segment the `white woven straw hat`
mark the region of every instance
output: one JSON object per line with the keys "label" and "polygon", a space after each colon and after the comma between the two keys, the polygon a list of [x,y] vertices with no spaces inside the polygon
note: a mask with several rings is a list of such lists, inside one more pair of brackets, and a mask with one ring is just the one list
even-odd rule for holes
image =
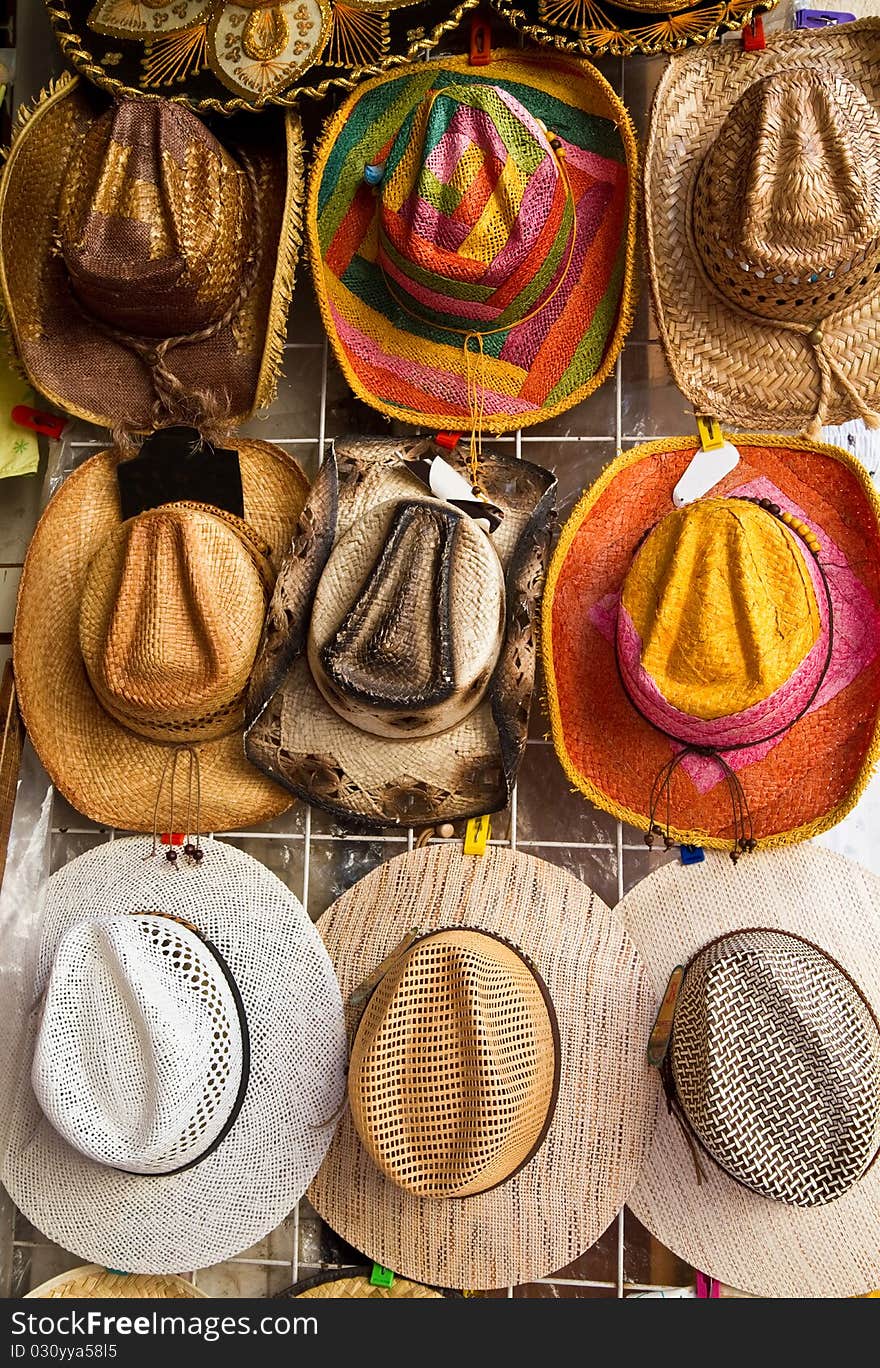
{"label": "white woven straw hat", "polygon": [[[619,920],[589,888],[562,869],[521,853],[491,846],[484,856],[467,856],[453,843],[404,854],[380,866],[341,896],[318,922],[340,980],[353,1045],[347,1107],[308,1196],[331,1228],[365,1254],[409,1280],[447,1288],[484,1290],[532,1281],[565,1267],[598,1239],[628,1198],[653,1133],[658,1087],[643,1050],[656,1004],[635,947]],[[521,1102],[534,1101],[543,1081],[553,1090],[526,1124],[507,1094],[515,1084]],[[443,944],[450,953],[438,974],[416,952]],[[540,1031],[541,1003],[528,981],[534,979],[559,1030]],[[439,1182],[470,1165],[480,1182]],[[500,1116],[508,1127],[510,1144],[498,1133]],[[508,950],[506,965],[490,946]],[[375,1159],[361,1137],[370,1132]],[[371,1087],[381,1073],[383,1089]]]}
{"label": "white woven straw hat", "polygon": [[128,1272],[157,1274],[197,1268],[231,1257],[266,1235],[301,1197],[327,1150],[344,1090],[345,1036],[339,987],[320,937],[297,900],[273,874],[245,853],[219,842],[206,842],[200,863],[181,857],[173,866],[142,837],[108,843],[74,860],[51,878],[39,948],[30,1034],[11,1100],[13,1113],[3,1179],[18,1207],[47,1237],[100,1264]]}
{"label": "white woven straw hat", "polygon": [[[704,995],[702,981],[690,995],[706,1004],[687,1003],[683,1042],[677,1048],[678,1008],[670,1053],[683,1049],[689,1057],[676,1062],[675,1110],[661,1104],[655,1140],[628,1205],[659,1241],[709,1276],[760,1297],[861,1296],[880,1285],[880,1162],[870,1162],[877,1148],[878,1010],[880,1006],[880,879],[833,852],[809,844],[750,856],[747,879],[724,855],[711,853],[697,866],[667,865],[638,884],[617,908],[647,964],[659,998],[677,965],[689,966],[679,1002],[683,1003],[692,969],[702,976],[727,957],[726,968]],[[774,1133],[774,1145],[753,1146],[753,1137]],[[694,1024],[703,1040],[703,1062],[698,1061]]]}

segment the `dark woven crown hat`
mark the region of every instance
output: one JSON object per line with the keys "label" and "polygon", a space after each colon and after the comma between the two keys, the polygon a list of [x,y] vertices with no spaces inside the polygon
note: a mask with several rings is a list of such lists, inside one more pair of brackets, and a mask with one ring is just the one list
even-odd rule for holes
{"label": "dark woven crown hat", "polygon": [[17,352],[32,384],[62,409],[98,424],[142,430],[171,422],[242,421],[274,398],[299,240],[302,182],[301,128],[294,115],[269,117],[254,137],[247,123],[226,125],[217,137],[189,110],[165,100],[125,100],[112,104],[75,78],[64,77],[18,125],[0,187],[0,250],[3,297]]}
{"label": "dark woven crown hat", "polygon": [[534,678],[537,610],[555,504],[555,477],[526,461],[484,456],[479,465],[482,488],[500,523],[489,533],[476,520],[487,504],[472,500],[466,461],[455,453],[444,452],[446,472],[464,488],[463,502],[435,496],[414,470],[433,466],[440,448],[425,440],[346,438],[327,457],[314,483],[275,588],[248,693],[246,752],[252,763],[290,791],[335,815],[377,828],[447,821],[494,812],[506,806],[525,743]]}

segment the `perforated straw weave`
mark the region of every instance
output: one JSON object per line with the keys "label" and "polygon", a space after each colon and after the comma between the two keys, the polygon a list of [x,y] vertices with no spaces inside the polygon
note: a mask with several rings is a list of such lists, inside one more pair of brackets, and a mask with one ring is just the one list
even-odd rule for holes
{"label": "perforated straw weave", "polygon": [[[486,1289],[527,1282],[564,1267],[596,1241],[627,1199],[653,1132],[658,1084],[647,1065],[644,1047],[656,1005],[638,956],[617,918],[586,886],[561,869],[524,854],[492,846],[483,857],[467,857],[454,845],[437,845],[392,859],[358,882],[333,905],[319,923],[346,1000],[415,926],[425,933],[440,928],[476,928],[503,939],[527,955],[545,983],[559,1022],[561,1056],[558,1099],[547,1134],[528,1163],[493,1189],[467,1197],[439,1200],[408,1193],[384,1175],[360,1141],[349,1109],[344,1112],[325,1161],[308,1194],[322,1217],[346,1240],[378,1262],[415,1281],[448,1288]],[[354,1029],[360,1007],[349,1007],[349,1028]]]}
{"label": "perforated straw weave", "polygon": [[[222,1142],[190,1168],[167,1175],[132,1173],[88,1157],[66,1141],[43,1114],[30,1082],[32,1049],[24,1051],[6,1105],[13,1110],[1,1178],[21,1211],[50,1239],[96,1263],[131,1272],[168,1273],[212,1264],[237,1254],[270,1232],[299,1200],[325,1154],[343,1096],[347,1050],[338,985],[319,936],[296,899],[276,877],[250,856],[219,842],[206,842],[201,864],[172,866],[160,857],[150,857],[151,841],[133,836],[100,846],[68,864],[50,880],[34,985],[34,1007],[39,1006],[60,959],[75,950],[84,931],[105,917],[112,926],[129,914],[158,909],[193,925],[221,954],[241,996],[249,1036],[250,1066],[242,1107]],[[80,1109],[94,1108],[97,1099],[126,1098],[149,1115],[148,1066],[139,1066],[124,1033],[115,1047],[111,1036],[121,1017],[137,1019],[137,999],[122,1009],[116,988],[106,979],[107,1012],[99,1015],[96,982],[82,1022],[82,1002],[72,997],[47,1007],[56,1057],[76,1055],[70,1041],[94,1028],[94,1055],[90,1060],[86,1040],[80,1040],[80,1067],[91,1079],[92,1097],[64,1103],[65,1129],[71,1135]],[[185,1135],[204,1095],[211,1061],[186,1032],[172,1033],[167,1002],[162,1040],[177,1057],[162,1064],[180,1082],[178,1135]],[[135,958],[156,960],[156,951],[137,942],[128,946]],[[167,1132],[171,1130],[168,1089],[158,1114]],[[154,1022],[161,1004],[154,998],[142,1023]],[[33,1012],[32,1043],[39,1029],[39,1011]],[[85,979],[88,967],[80,963],[76,974]],[[207,1131],[191,1143],[204,1147]],[[137,992],[146,997],[143,975]],[[201,1016],[205,1028],[213,1009]]]}
{"label": "perforated straw weave", "polygon": [[384,1174],[408,1192],[428,1198],[466,1197],[493,1188],[526,1163],[544,1136],[555,1105],[559,1063],[558,1027],[552,1003],[533,969],[516,950],[480,931],[454,930],[428,936],[403,954],[380,981],[361,1020],[349,1066],[349,1097],[357,1133]]}
{"label": "perforated straw weave", "polygon": [[[662,1244],[708,1275],[757,1296],[810,1297],[855,1296],[880,1286],[880,1163],[875,1163],[855,1185],[831,1202],[807,1208],[764,1197],[734,1179],[706,1155],[700,1156],[703,1179],[698,1184],[693,1157],[680,1122],[661,1105],[653,1144],[628,1203],[635,1215]],[[807,843],[790,849],[749,855],[747,874],[722,854],[710,853],[698,868],[670,863],[638,884],[619,905],[619,912],[649,965],[655,992],[663,993],[673,966],[687,963],[712,940],[750,925],[800,936],[818,946],[851,976],[874,1013],[880,1005],[880,880],[839,855]],[[810,1129],[828,1101],[818,1071],[804,1123]],[[803,992],[798,1017],[829,1036],[816,1004]],[[775,1038],[767,1043],[766,1068],[797,1052],[794,1044]],[[796,1001],[777,975],[776,1013],[793,1011]],[[740,1038],[736,1052],[746,1061],[755,1048]],[[742,1085],[736,1104],[738,1125],[745,1126]],[[791,1086],[793,1074],[780,1068],[778,1087]],[[744,993],[734,999],[738,1010],[744,1011]],[[817,966],[808,969],[819,988]]]}

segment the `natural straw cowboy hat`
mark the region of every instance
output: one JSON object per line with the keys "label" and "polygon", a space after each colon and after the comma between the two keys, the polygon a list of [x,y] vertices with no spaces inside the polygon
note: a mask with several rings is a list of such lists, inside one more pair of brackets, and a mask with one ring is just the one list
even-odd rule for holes
{"label": "natural straw cowboy hat", "polygon": [[395,1276],[390,1284],[375,1285],[371,1280],[371,1268],[366,1267],[358,1269],[346,1268],[333,1271],[324,1271],[302,1280],[277,1295],[278,1298],[293,1299],[443,1299],[445,1295],[452,1295]]}
{"label": "natural straw cowboy hat", "polygon": [[343,989],[352,1048],[349,1070],[349,1104],[309,1196],[319,1213],[341,1237],[405,1278],[440,1286],[482,1290],[532,1281],[565,1266],[596,1241],[627,1199],[654,1128],[657,1091],[642,1048],[655,1010],[637,954],[614,913],[572,875],[532,857],[492,846],[481,858],[444,843],[392,859],[350,888],[318,922]]}
{"label": "natural straw cowboy hat", "polygon": [[97,848],[71,862],[51,878],[35,969],[32,1016],[7,1105],[11,1114],[3,1180],[18,1208],[49,1238],[97,1263],[141,1274],[195,1269],[234,1256],[270,1232],[300,1198],[326,1152],[344,1092],[345,1040],[340,991],[324,946],[301,905],[275,876],[245,853],[216,841],[204,844],[202,861],[170,865],[143,837],[129,837]]}
{"label": "natural straw cowboy hat", "polygon": [[388,416],[424,426],[505,432],[553,417],[585,399],[610,373],[632,320],[637,164],[633,130],[625,108],[596,68],[578,60],[529,52],[497,51],[487,67],[472,67],[464,57],[417,64],[360,85],[327,124],[311,175],[307,215],[313,275],[322,316],[343,373],[358,397]]}
{"label": "natural straw cowboy hat", "polygon": [[616,5],[597,0],[491,0],[494,6],[517,30],[536,42],[572,52],[627,56],[637,53],[655,54],[673,52],[692,44],[710,43],[724,31],[744,28],[755,16],[773,8],[777,0],[756,3],[752,0],[726,0],[722,3],[687,3],[682,0],[623,0]]}
{"label": "natural straw cowboy hat", "polygon": [[174,1275],[123,1274],[92,1264],[69,1270],[42,1284],[26,1294],[26,1298],[96,1299],[100,1298],[151,1299],[190,1299],[203,1298],[207,1295],[184,1278]]}
{"label": "natural straw cowboy hat", "polygon": [[31,383],[64,411],[101,425],[147,430],[172,420],[199,423],[203,416],[240,422],[274,399],[300,237],[303,180],[301,128],[295,115],[225,124],[214,135],[193,113],[169,101],[126,100],[115,104],[76,77],[63,76],[18,123],[0,185],[0,285],[15,349]]}
{"label": "natural straw cowboy hat", "polygon": [[78,71],[117,96],[144,93],[163,94],[205,111],[261,110],[274,103],[291,106],[302,96],[323,97],[337,89],[349,89],[364,67],[370,74],[402,60],[401,54],[422,55],[453,29],[477,0],[415,5],[413,0],[239,0],[148,0],[142,4],[125,0],[45,0],[61,48]]}
{"label": "natural straw cowboy hat", "polygon": [[695,439],[667,437],[621,455],[582,498],[562,533],[548,576],[543,605],[543,651],[554,742],[567,776],[592,802],[657,839],[732,849],[732,853],[804,839],[837,823],[859,799],[880,750],[880,504],[864,466],[842,450],[796,438],[744,435],[736,439],[740,461],[703,499],[675,509],[672,494],[698,448]]}
{"label": "natural straw cowboy hat", "polygon": [[[670,1079],[671,1111],[662,1102],[654,1143],[629,1203],[636,1216],[658,1240],[705,1273],[753,1294],[765,1296],[854,1296],[877,1287],[880,1276],[880,1163],[874,1162],[880,1138],[880,880],[844,858],[811,845],[754,856],[746,882],[725,858],[710,854],[701,866],[667,865],[636,886],[617,908],[648,964],[657,996],[663,994],[675,966],[685,966],[664,1069]],[[669,1029],[669,1013],[652,1038],[659,1059]]]}
{"label": "natural straw cowboy hat", "polygon": [[[248,696],[246,750],[252,763],[299,796],[335,814],[376,827],[425,824],[494,812],[506,806],[523,751],[534,679],[538,603],[554,509],[555,479],[538,466],[504,457],[484,457],[477,472],[483,496],[474,499],[463,458],[428,441],[348,438],[338,441],[317,476],[274,592]],[[483,495],[500,522],[489,532]]]}
{"label": "natural straw cowboy hat", "polygon": [[221,830],[257,824],[289,807],[289,795],[257,772],[243,756],[243,694],[258,646],[275,574],[305,501],[308,483],[294,458],[271,444],[241,439],[237,445],[243,492],[244,519],[213,506],[183,502],[166,504],[122,522],[117,484],[118,450],[99,453],[74,471],[52,498],[33,535],[22,574],[12,644],[19,703],[31,740],[54,784],[76,808],[101,824],[137,830],[173,830],[169,790],[157,797],[172,746],[197,746],[201,784],[200,829]]}
{"label": "natural straw cowboy hat", "polygon": [[645,166],[645,202],[650,273],[660,334],[675,381],[699,411],[740,427],[819,432],[821,426],[861,417],[876,426],[880,389],[880,19],[770,36],[763,51],[743,51],[738,44],[695,51],[669,64],[655,95]]}

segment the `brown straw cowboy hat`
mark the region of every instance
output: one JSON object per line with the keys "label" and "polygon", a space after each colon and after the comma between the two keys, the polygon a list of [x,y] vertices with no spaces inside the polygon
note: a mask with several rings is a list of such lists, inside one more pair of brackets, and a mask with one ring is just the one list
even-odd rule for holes
{"label": "brown straw cowboy hat", "polygon": [[[318,474],[274,593],[248,697],[247,754],[254,764],[308,802],[370,826],[419,825],[490,813],[506,806],[524,746],[534,679],[537,601],[544,570],[555,495],[554,476],[528,462],[484,454],[478,476],[495,527],[490,531],[463,458],[426,440],[346,438],[337,442]],[[463,492],[451,500],[434,492],[438,472]]]}
{"label": "brown straw cowboy hat", "polygon": [[[243,495],[244,519],[209,504],[182,502],[161,505],[122,521],[117,483],[118,451],[100,452],[74,471],[51,500],[34,532],[22,574],[13,640],[13,657],[20,708],[32,742],[54,784],[76,808],[101,824],[142,831],[152,829],[156,801],[170,752],[179,744],[197,748],[201,785],[200,830],[220,830],[256,824],[286,809],[291,796],[259,774],[244,757],[242,740],[244,692],[258,645],[275,574],[305,500],[308,485],[296,461],[277,446],[243,439],[237,443]],[[171,794],[165,791],[155,815],[161,830],[171,830]]]}
{"label": "brown straw cowboy hat", "polygon": [[114,104],[79,78],[64,76],[19,120],[0,185],[0,287],[16,352],[32,384],[64,411],[101,425],[143,431],[169,422],[242,421],[274,399],[299,244],[303,181],[301,130],[296,115],[267,115],[259,128],[249,119],[219,126],[216,135],[184,107],[165,100],[125,100]]}
{"label": "brown straw cowboy hat", "polygon": [[655,993],[667,996],[650,1039],[650,1056],[663,1075],[669,1105],[662,1104],[653,1145],[629,1203],[634,1213],[659,1241],[706,1274],[757,1296],[852,1296],[867,1293],[880,1282],[880,1040],[880,880],[843,857],[806,844],[788,851],[760,853],[750,862],[748,880],[721,856],[709,854],[702,865],[669,864],[634,887],[617,909],[649,966]]}
{"label": "brown straw cowboy hat", "polygon": [[744,51],[738,44],[696,50],[669,64],[655,95],[645,165],[645,202],[650,273],[659,330],[675,381],[698,410],[740,427],[805,431],[815,437],[822,426],[860,417],[877,426],[880,395],[880,20],[874,18],[844,25],[771,35],[762,51]]}
{"label": "brown straw cowboy hat", "polygon": [[569,873],[530,856],[491,846],[483,857],[468,856],[451,843],[428,847],[388,861],[349,889],[318,922],[340,982],[352,1044],[348,1078],[349,1103],[309,1195],[318,1212],[343,1239],[406,1278],[438,1286],[483,1290],[535,1280],[567,1265],[598,1239],[629,1196],[653,1130],[658,1089],[643,1053],[655,1006],[637,955],[615,914]]}

